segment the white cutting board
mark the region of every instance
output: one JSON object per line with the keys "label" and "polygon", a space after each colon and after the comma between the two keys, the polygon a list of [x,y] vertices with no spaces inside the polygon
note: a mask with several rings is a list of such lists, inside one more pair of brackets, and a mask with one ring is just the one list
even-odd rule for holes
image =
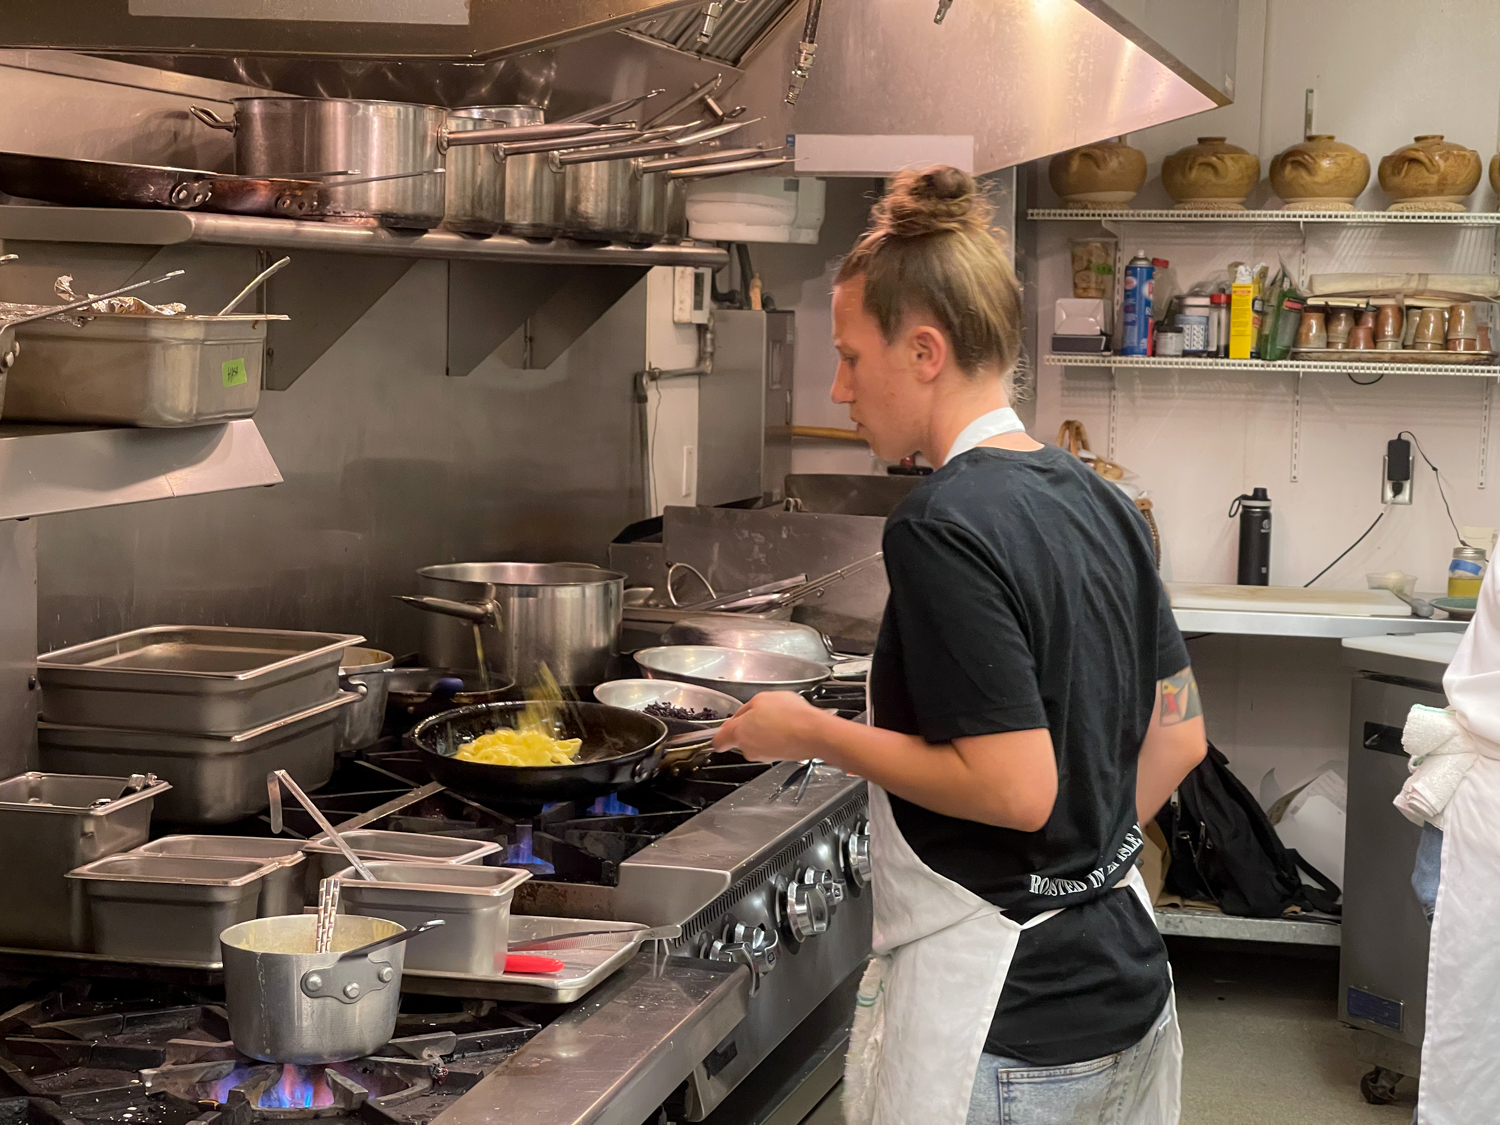
{"label": "white cutting board", "polygon": [[1171,606],[1176,609],[1270,612],[1341,616],[1411,616],[1409,607],[1388,590],[1325,590],[1294,587],[1167,583]]}

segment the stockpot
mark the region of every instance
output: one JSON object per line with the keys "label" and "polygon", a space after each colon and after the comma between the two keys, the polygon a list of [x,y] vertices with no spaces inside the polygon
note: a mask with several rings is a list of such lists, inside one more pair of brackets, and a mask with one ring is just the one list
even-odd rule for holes
{"label": "stockpot", "polygon": [[[233,99],[234,117],[226,120],[204,106],[189,107],[200,123],[234,134],[238,174],[324,179],[337,204],[329,213],[373,217],[388,226],[431,229],[443,221],[445,198],[445,156],[449,147],[568,137],[596,131],[599,127],[585,123],[450,129],[450,111],[442,107],[389,101],[338,98],[254,97]],[[377,180],[340,186],[338,176]]]}
{"label": "stockpot", "polygon": [[623,611],[623,575],[580,563],[469,562],[428,566],[417,571],[420,598],[408,601],[428,611],[420,650],[423,665],[469,672],[478,669],[474,633],[477,624],[491,672],[526,689],[535,684],[539,666],[544,661],[561,685],[587,688],[609,679],[611,658],[616,654]]}
{"label": "stockpot", "polygon": [[330,953],[314,953],[318,918],[314,913],[255,919],[228,927],[220,935],[228,1025],[236,1050],[264,1062],[311,1065],[346,1061],[374,1053],[392,1038],[399,1009],[404,944],[391,945],[345,961],[340,955],[381,939],[406,932],[401,925],[382,918],[337,914]]}

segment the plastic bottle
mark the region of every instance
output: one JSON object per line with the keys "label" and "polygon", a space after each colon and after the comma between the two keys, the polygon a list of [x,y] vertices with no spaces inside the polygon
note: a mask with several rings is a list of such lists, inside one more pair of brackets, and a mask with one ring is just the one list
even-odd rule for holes
{"label": "plastic bottle", "polygon": [[1237,584],[1269,586],[1269,570],[1272,520],[1271,503],[1265,488],[1256,487],[1251,494],[1238,496],[1232,503],[1228,513],[1232,517],[1238,515],[1240,520],[1238,550]]}
{"label": "plastic bottle", "polygon": [[1148,356],[1149,350],[1153,310],[1154,266],[1143,250],[1127,264],[1122,301],[1122,341],[1121,354],[1127,356]]}

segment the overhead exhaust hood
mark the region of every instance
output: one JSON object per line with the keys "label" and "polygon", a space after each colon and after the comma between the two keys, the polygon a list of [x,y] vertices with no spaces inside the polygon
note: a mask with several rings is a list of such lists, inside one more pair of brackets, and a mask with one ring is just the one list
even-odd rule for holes
{"label": "overhead exhaust hood", "polygon": [[488,59],[647,20],[685,8],[703,7],[703,0],[76,0],[72,3],[0,2],[0,44],[13,47],[58,48],[86,52],[141,52],[175,54],[259,55],[359,59]]}
{"label": "overhead exhaust hood", "polygon": [[[794,106],[785,103],[791,73],[803,60],[804,16],[809,0],[499,0],[79,0],[74,4],[0,3],[0,47],[61,48],[297,94],[386,98],[456,105],[517,101],[543,106],[553,116],[660,86],[677,93],[721,73],[720,100],[766,118],[743,134],[745,142],[782,146],[790,135],[838,135],[842,152],[859,150],[844,140],[871,137],[876,151],[900,151],[888,138],[909,135],[972,138],[972,169],[983,173],[1232,102],[1239,0],[822,0],[816,57]],[[701,39],[708,9],[721,9],[710,38]],[[803,173],[839,173],[798,159]],[[845,174],[870,174],[881,169],[849,167]]]}
{"label": "overhead exhaust hood", "polygon": [[[983,173],[1229,104],[1233,99],[1238,0],[952,0],[940,25],[934,19],[937,0],[823,0],[814,65],[793,107],[784,103],[790,77],[799,60],[802,20],[784,18],[741,65],[746,71],[733,96],[769,116],[750,140],[781,144],[788,134],[844,135],[838,149],[858,152],[850,138],[871,137],[871,148],[881,149],[880,138],[941,135],[973,138],[972,171]],[[851,167],[846,174],[868,174],[879,169]]]}

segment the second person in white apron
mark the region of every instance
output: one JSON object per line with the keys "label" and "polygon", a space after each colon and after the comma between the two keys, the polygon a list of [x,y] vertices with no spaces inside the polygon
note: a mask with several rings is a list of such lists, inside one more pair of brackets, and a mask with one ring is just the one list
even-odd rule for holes
{"label": "second person in white apron", "polygon": [[1065,452],[1030,440],[1009,403],[1021,349],[1021,299],[1012,268],[987,227],[988,209],[968,174],[943,167],[899,174],[838,275],[832,308],[839,365],[833,391],[878,455],[893,461],[919,450],[937,469],[889,516],[883,540],[890,594],[871,670],[872,727],[844,721],[790,693],[760,693],[722,728],[715,742],[760,760],[817,758],[870,780],[875,958],[862,984],[846,1072],[845,1109],[849,1122],[889,1125],[1176,1125],[1181,1049],[1166,957],[1135,862],[1143,843],[1141,828],[1206,751],[1201,710],[1185,647],[1155,569],[1148,528],[1125,495]]}

